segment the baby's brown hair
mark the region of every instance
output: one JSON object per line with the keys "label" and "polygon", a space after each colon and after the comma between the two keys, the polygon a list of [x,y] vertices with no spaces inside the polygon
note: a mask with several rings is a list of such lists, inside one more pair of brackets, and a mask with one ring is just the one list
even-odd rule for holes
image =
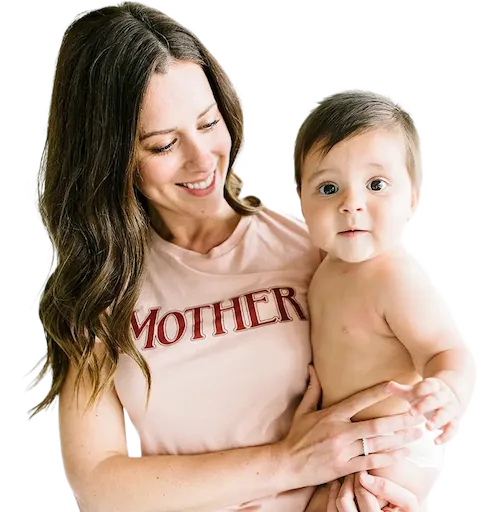
{"label": "baby's brown hair", "polygon": [[385,96],[370,92],[353,90],[339,93],[325,98],[308,116],[301,125],[296,138],[294,154],[295,174],[295,179],[298,191],[301,190],[302,167],[307,156],[312,151],[319,151],[326,155],[334,145],[348,138],[376,128],[383,128],[400,131],[405,137],[407,152],[407,166],[415,191],[419,191],[422,179],[419,137],[413,121],[410,115],[400,107]]}

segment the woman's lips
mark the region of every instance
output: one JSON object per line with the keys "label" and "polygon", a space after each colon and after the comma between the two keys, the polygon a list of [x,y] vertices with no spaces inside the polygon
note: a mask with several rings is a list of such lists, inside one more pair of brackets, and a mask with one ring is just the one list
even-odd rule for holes
{"label": "woman's lips", "polygon": [[203,184],[211,179],[210,184],[205,188],[191,188],[183,184],[176,184],[186,192],[196,197],[203,197],[208,195],[214,190],[217,179],[217,175],[215,171],[210,179],[209,178],[203,182],[198,182]]}

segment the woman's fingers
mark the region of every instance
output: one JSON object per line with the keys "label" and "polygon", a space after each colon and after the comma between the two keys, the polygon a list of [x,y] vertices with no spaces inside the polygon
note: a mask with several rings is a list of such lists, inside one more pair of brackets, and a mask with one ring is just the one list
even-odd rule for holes
{"label": "woman's fingers", "polygon": [[355,501],[354,488],[354,475],[350,474],[345,477],[337,497],[336,504],[338,512],[357,512],[357,506]]}
{"label": "woman's fingers", "polygon": [[405,430],[415,426],[425,420],[425,418],[421,416],[413,416],[408,413],[401,414],[356,422],[351,430],[352,439],[371,438],[373,437],[387,435],[399,430]]}
{"label": "woman's fingers", "polygon": [[364,487],[379,499],[383,499],[387,501],[392,505],[397,507],[405,512],[419,512],[419,508],[417,500],[414,494],[400,486],[384,478],[377,477],[363,472],[360,476],[360,484]]}
{"label": "woman's fingers", "polygon": [[385,383],[382,383],[357,393],[345,399],[334,406],[335,416],[341,415],[345,420],[349,419],[362,410],[389,397],[391,393],[388,391]]}
{"label": "woman's fingers", "polygon": [[354,491],[356,499],[358,504],[358,508],[360,512],[378,512],[382,509],[380,507],[385,505],[386,500],[383,500],[383,503],[379,503],[379,500],[369,491],[360,484],[359,479],[359,473],[356,473],[354,481]]}
{"label": "woman's fingers", "polygon": [[341,486],[340,480],[335,480],[330,484],[329,493],[327,507],[326,512],[339,512],[337,507],[336,502]]}
{"label": "woman's fingers", "polygon": [[371,454],[367,456],[361,455],[362,456],[352,458],[347,465],[347,469],[351,472],[367,471],[373,469],[377,469],[390,466],[396,462],[406,457],[410,454],[410,450],[407,448],[401,448],[395,450]]}
{"label": "woman's fingers", "polygon": [[[370,438],[365,438],[365,444],[369,454],[379,452],[391,450],[404,447],[408,444],[420,438],[423,434],[421,428],[416,427],[396,432],[392,435],[379,436]],[[364,454],[362,442],[361,440],[357,440],[352,443],[352,453],[351,457],[356,457]]]}
{"label": "woman's fingers", "polygon": [[309,365],[309,383],[305,393],[294,415],[303,415],[317,410],[321,392],[321,388],[314,367],[311,365]]}

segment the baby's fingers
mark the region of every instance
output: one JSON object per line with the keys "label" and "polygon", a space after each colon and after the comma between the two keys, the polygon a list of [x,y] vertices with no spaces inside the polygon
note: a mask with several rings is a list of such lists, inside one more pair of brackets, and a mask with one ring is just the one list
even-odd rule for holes
{"label": "baby's fingers", "polygon": [[401,398],[409,402],[413,402],[414,400],[419,398],[415,391],[415,386],[411,385],[404,385],[394,381],[390,381],[387,385],[386,389],[393,395]]}
{"label": "baby's fingers", "polygon": [[389,382],[386,389],[392,393],[392,394],[401,398],[411,403],[421,399],[427,395],[436,394],[440,391],[441,387],[439,379],[428,378],[414,385],[406,385],[400,384],[394,381]]}
{"label": "baby's fingers", "polygon": [[444,426],[442,430],[442,433],[434,440],[435,444],[442,444],[449,441],[450,440],[455,436],[458,431],[458,423],[452,421]]}
{"label": "baby's fingers", "polygon": [[443,404],[439,398],[434,395],[429,395],[416,402],[412,403],[410,412],[414,416],[418,416],[420,415],[429,417],[428,415],[434,411],[441,408]]}
{"label": "baby's fingers", "polygon": [[432,416],[427,423],[427,428],[430,430],[440,429],[457,418],[459,411],[454,407],[449,405],[444,407],[439,408]]}

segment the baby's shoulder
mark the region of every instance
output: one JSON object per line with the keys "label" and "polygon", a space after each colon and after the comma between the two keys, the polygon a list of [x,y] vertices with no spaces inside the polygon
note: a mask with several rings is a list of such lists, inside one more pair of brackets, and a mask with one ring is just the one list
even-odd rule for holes
{"label": "baby's shoulder", "polygon": [[393,282],[402,282],[400,283],[410,282],[416,279],[427,279],[432,272],[427,262],[420,257],[409,252],[399,251],[384,255],[383,257],[375,258],[366,271],[375,279],[380,282],[388,283]]}
{"label": "baby's shoulder", "polygon": [[368,269],[371,280],[375,281],[381,290],[390,293],[396,289],[413,288],[418,284],[428,280],[427,274],[417,260],[410,254],[401,248],[374,259],[370,268]]}

